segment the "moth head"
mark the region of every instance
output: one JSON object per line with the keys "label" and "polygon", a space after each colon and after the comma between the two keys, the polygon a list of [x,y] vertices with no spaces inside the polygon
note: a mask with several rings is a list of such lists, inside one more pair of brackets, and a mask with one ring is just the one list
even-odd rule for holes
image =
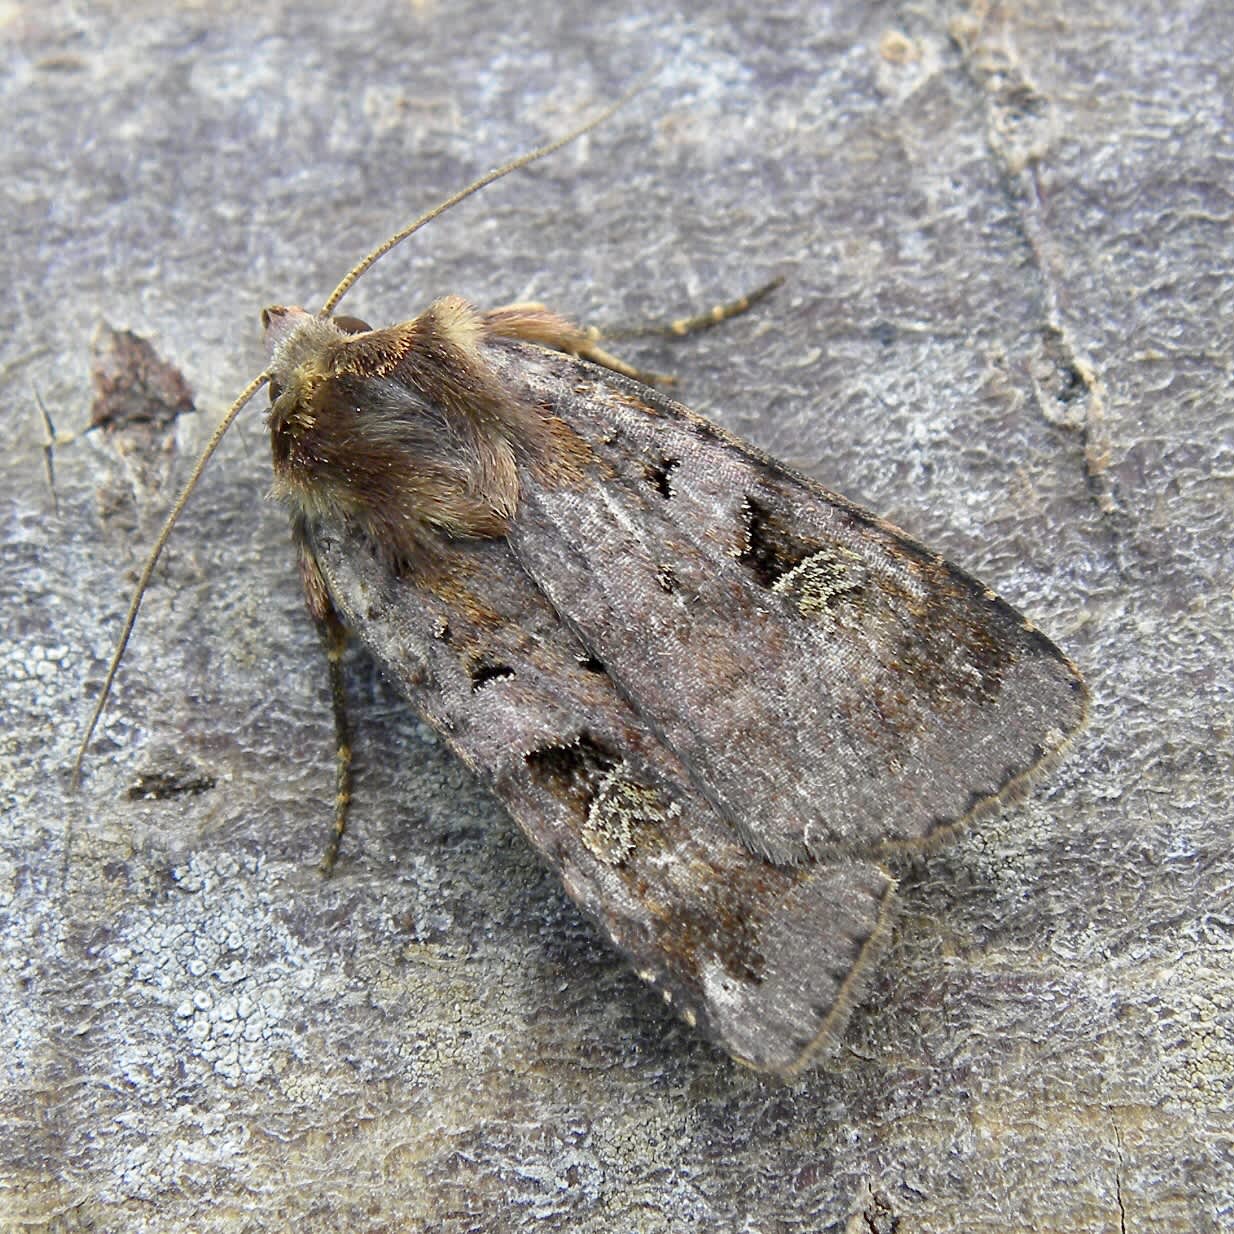
{"label": "moth head", "polygon": [[201,453],[186,484],[169,513],[147,559],[127,613],[102,686],[80,742],[72,770],[72,786],[77,787],[87,747],[107,701],[147,587],[168,538],[202,472],[235,418],[265,383],[271,384],[271,422],[290,392],[289,379],[305,372],[304,361],[325,360],[331,346],[368,327],[354,318],[331,317],[340,300],[377,260],[439,215],[501,177],[548,156],[604,121],[642,86],[641,80],[629,93],[589,121],[564,136],[508,161],[450,196],[374,248],[343,277],[317,315],[301,309],[275,305],[265,310],[262,317],[271,364],[250,382],[228,409]]}
{"label": "moth head", "polygon": [[293,306],[271,305],[262,311],[261,318],[264,341],[267,351],[272,425],[284,421],[297,403],[307,402],[319,382],[329,374],[333,360],[346,339],[372,330],[366,322],[350,316],[327,317]]}
{"label": "moth head", "polygon": [[302,308],[274,305],[263,310],[261,316],[263,335],[268,357],[267,370],[270,375],[270,398],[272,406],[278,404],[285,395],[301,398],[324,375],[329,358],[349,332],[332,319],[308,312]]}
{"label": "moth head", "polygon": [[262,310],[261,317],[263,335],[268,354],[273,362],[279,347],[293,336],[302,335],[311,328],[310,323],[322,323],[333,326],[335,334],[349,336],[370,331],[372,326],[358,318],[344,315],[329,317],[311,313],[297,306],[271,305]]}

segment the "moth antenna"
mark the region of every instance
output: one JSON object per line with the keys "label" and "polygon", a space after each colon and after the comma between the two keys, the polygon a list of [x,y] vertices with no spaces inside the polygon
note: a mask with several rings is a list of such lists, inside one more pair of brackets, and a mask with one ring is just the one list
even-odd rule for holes
{"label": "moth antenna", "polygon": [[209,460],[240,411],[272,376],[265,370],[250,382],[224,415],[200,454],[191,473],[172,507],[148,556],[135,590],[101,690],[74,760],[71,783],[74,790],[79,786],[82,765],[88,745],[106,704],[152,575],[173,528],[198,482]]}
{"label": "moth antenna", "polygon": [[328,317],[357,280],[388,252],[432,220],[496,180],[552,154],[605,122],[631,99],[642,88],[654,69],[639,78],[633,87],[598,115],[563,136],[519,156],[495,168],[439,203],[372,250],[344,276],[319,311],[319,316]]}

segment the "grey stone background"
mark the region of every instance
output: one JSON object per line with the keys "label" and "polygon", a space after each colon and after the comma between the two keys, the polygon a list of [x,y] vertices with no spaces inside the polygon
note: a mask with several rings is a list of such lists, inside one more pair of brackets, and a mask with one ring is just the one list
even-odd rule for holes
{"label": "grey stone background", "polygon": [[[1234,17],[1217,3],[635,3],[69,4],[0,3],[4,286],[0,315],[3,828],[0,838],[0,1224],[4,1230],[880,1231],[1217,1231],[1234,1226],[1234,863],[1231,854],[1231,689],[1234,676],[1232,348]],[[282,512],[263,500],[269,463],[258,409],[223,447],[166,554],[77,797],[67,791],[70,760],[143,553],[211,422],[261,363],[255,315],[267,301],[316,303],[367,246],[474,174],[591,114],[657,61],[656,77],[610,124],[549,162],[490,189],[379,265],[346,309],[386,323],[452,291],[486,304],[537,297],[589,323],[647,320],[701,307],[784,272],[787,285],[755,314],[686,344],[625,347],[632,361],[677,372],[692,405],[934,544],[1026,610],[1084,666],[1094,690],[1094,720],[1072,757],[1026,804],[907,869],[895,940],[836,1057],[790,1086],[744,1073],[678,1023],[585,924],[503,815],[356,653],[351,666],[359,764],[353,828],[332,882],[314,869],[328,830],[332,742],[322,662],[301,605]],[[164,428],[90,434],[56,452],[58,510],[44,476],[36,393],[65,432],[89,423],[90,341],[101,320],[146,335],[195,390],[198,410]],[[129,799],[153,775],[183,790],[160,799]]]}

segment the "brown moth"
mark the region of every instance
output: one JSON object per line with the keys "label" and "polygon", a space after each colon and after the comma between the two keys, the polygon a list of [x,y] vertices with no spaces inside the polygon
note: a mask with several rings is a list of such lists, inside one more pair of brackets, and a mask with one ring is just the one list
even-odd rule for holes
{"label": "brown moth", "polygon": [[[390,247],[461,197],[577,136],[581,129],[486,176],[368,255],[316,314],[276,305],[263,314],[270,364],[227,415],[192,478],[240,407],[268,378],[275,492],[289,506],[309,611],[327,641],[339,742],[337,828],[341,834],[351,780],[339,656],[348,632],[368,648],[418,712],[497,794],[572,897],[684,1018],[746,1066],[790,1076],[836,1040],[891,920],[895,883],[883,860],[948,834],[979,813],[1009,803],[1058,758],[1086,717],[1086,687],[1073,663],[996,594],[908,536],[692,413],[599,348],[596,337],[536,303],[481,310],[454,296],[437,300],[410,320],[379,330],[332,312],[356,278]],[[109,685],[141,597],[137,596],[108,680]],[[147,564],[143,587],[183,498]]]}

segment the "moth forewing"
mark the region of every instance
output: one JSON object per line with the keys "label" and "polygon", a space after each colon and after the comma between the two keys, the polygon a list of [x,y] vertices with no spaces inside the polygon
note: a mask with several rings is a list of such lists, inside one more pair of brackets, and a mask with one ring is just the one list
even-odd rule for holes
{"label": "moth forewing", "polygon": [[[781,465],[646,385],[587,332],[538,303],[483,310],[448,296],[383,330],[331,313],[359,276],[399,241],[483,185],[560,147],[612,113],[483,176],[374,249],[341,280],[318,314],[275,305],[263,315],[270,361],[217,429],[150,554],[77,761],[102,710],[157,557],[207,458],[243,403],[269,378],[275,493],[289,505],[309,612],[326,639],[338,741],[334,856],[350,796],[350,763],[340,663],[345,630],[359,637],[423,717],[495,791],[571,895],[685,1019],[746,1065],[789,1076],[836,1040],[890,922],[896,882],[879,861],[895,848],[924,843],[1014,796],[1059,755],[1085,718],[1086,690],[1076,668],[1029,623],[987,589],[906,535]],[[763,292],[681,325],[711,324],[745,307]]]}

